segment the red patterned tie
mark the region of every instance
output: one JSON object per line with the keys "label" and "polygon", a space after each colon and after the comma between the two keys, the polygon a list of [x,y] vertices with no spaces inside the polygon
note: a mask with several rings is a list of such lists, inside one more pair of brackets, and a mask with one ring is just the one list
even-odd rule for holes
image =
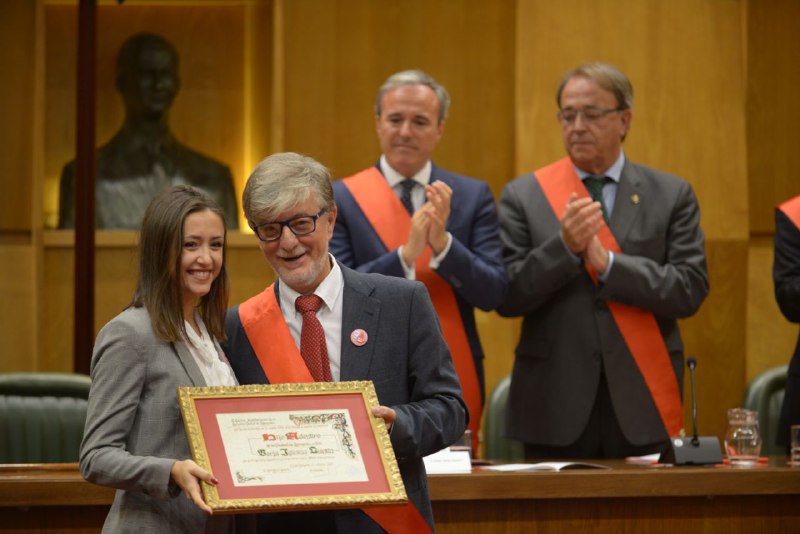
{"label": "red patterned tie", "polygon": [[322,300],[318,295],[299,296],[295,303],[296,310],[302,314],[303,320],[301,334],[300,353],[316,382],[332,382],[324,331],[321,324],[316,316],[316,312],[322,304]]}

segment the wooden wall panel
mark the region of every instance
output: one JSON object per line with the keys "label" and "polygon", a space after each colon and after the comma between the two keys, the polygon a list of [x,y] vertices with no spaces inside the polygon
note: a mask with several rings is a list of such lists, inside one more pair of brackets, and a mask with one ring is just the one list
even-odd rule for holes
{"label": "wooden wall panel", "polygon": [[[243,1],[216,5],[207,3],[201,7],[190,3],[158,5],[127,5],[106,4],[98,6],[97,65],[97,145],[102,145],[119,129],[124,119],[124,106],[115,85],[117,55],[121,45],[129,36],[142,31],[158,33],[173,43],[179,53],[181,88],[170,111],[170,125],[176,137],[187,145],[228,165],[233,173],[237,192],[241,192],[250,162],[244,158],[244,16],[245,10]],[[57,223],[58,185],[63,166],[75,156],[75,83],[77,11],[73,5],[46,5],[45,13],[46,35],[46,104],[45,185],[44,224],[52,227]]]}
{"label": "wooden wall panel", "polygon": [[38,132],[37,114],[34,108],[37,102],[38,41],[37,37],[39,9],[38,3],[30,0],[13,0],[0,3],[0,68],[4,83],[0,84],[0,112],[5,126],[0,134],[0,339],[4,340],[0,354],[0,372],[37,370],[36,257],[36,232],[32,225],[33,196],[36,165],[37,145],[35,137]]}
{"label": "wooden wall panel", "polygon": [[38,370],[35,336],[36,335],[34,285],[33,279],[35,251],[33,245],[11,245],[0,243],[0,338],[3,342],[0,352],[0,372]]}
{"label": "wooden wall panel", "polygon": [[[41,301],[41,337],[40,342],[41,346],[40,365],[37,370],[46,371],[73,372],[73,347],[74,257],[72,248],[57,247],[45,249],[43,253],[43,281],[40,290],[45,297]],[[107,300],[115,296],[96,292],[96,299]],[[96,322],[102,318],[95,313]],[[99,271],[96,266],[96,276]]]}
{"label": "wooden wall panel", "polygon": [[788,198],[800,194],[800,176],[797,171],[797,155],[800,144],[800,100],[797,95],[800,81],[800,2],[793,0],[752,0],[747,3],[748,36],[747,76],[747,147],[750,193],[750,230],[757,234],[772,234],[774,230],[773,206]]}
{"label": "wooden wall panel", "polygon": [[283,58],[285,135],[281,149],[307,153],[329,166],[336,177],[346,176],[373,164],[380,155],[375,129],[373,107],[378,88],[388,75],[403,69],[422,68],[447,87],[453,102],[443,138],[434,155],[436,163],[452,170],[487,180],[497,193],[513,172],[513,105],[514,3],[510,0],[487,2],[480,0],[417,0],[402,2],[294,0],[282,3]]}
{"label": "wooden wall panel", "polygon": [[746,377],[747,383],[760,373],[771,367],[788,364],[795,347],[798,335],[798,326],[788,321],[781,313],[775,299],[772,275],[773,257],[773,243],[771,238],[753,238],[749,246],[747,312],[747,355]]}
{"label": "wooden wall panel", "polygon": [[[726,412],[728,408],[741,405],[745,381],[746,342],[747,334],[744,327],[747,309],[745,288],[748,282],[746,268],[748,252],[747,242],[721,240],[707,240],[706,247],[711,291],[698,313],[691,318],[679,322],[687,356],[696,356],[698,363],[696,371],[698,406],[698,424],[703,435],[716,435],[723,439],[727,427]],[[691,404],[689,375],[686,369],[684,384],[684,419],[687,431],[691,432]]]}
{"label": "wooden wall panel", "polygon": [[564,155],[556,113],[555,91],[562,75],[579,64],[598,60],[613,63],[625,72],[633,82],[635,98],[633,123],[625,148],[629,159],[683,176],[693,184],[703,210],[703,227],[710,238],[745,238],[748,234],[744,115],[743,37],[740,2],[731,0],[705,1],[642,2],[623,0],[602,2],[519,0],[517,23],[517,169],[519,173],[540,167]]}
{"label": "wooden wall panel", "polygon": [[10,0],[0,3],[0,67],[5,83],[0,83],[0,108],[5,126],[0,133],[0,179],[3,183],[0,198],[0,232],[12,231],[26,231],[31,229],[31,198],[33,179],[34,94],[34,69],[36,22],[35,3],[29,0]]}
{"label": "wooden wall panel", "polygon": [[[269,155],[273,139],[273,133],[271,127],[274,113],[272,107],[273,65],[274,21],[272,0],[261,0],[247,3],[244,15],[244,65],[243,154],[243,168],[237,184],[237,201],[241,210],[241,192],[252,169],[265,157]],[[242,214],[239,228],[247,228]]]}

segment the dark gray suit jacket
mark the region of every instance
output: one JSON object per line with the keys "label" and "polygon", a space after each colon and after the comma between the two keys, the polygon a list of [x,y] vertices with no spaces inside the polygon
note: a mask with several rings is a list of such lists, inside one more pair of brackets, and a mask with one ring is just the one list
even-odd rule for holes
{"label": "dark gray suit jacket", "polygon": [[500,198],[499,211],[504,256],[510,280],[506,301],[499,311],[504,316],[524,316],[512,377],[508,426],[510,437],[529,443],[550,446],[567,446],[575,441],[586,426],[596,395],[603,365],[617,419],[627,440],[636,446],[664,441],[668,437],[640,371],[627,348],[605,301],[616,301],[654,313],[680,386],[683,374],[683,346],[676,319],[693,315],[709,292],[703,237],[697,200],[689,183],[680,178],[626,161],[622,173],[609,226],[621,248],[606,282],[595,286],[581,262],[575,259],[560,238],[560,224],[532,173],[508,182]]}
{"label": "dark gray suit jacket", "polygon": [[128,308],[104,326],[96,339],[91,366],[92,383],[88,404],[87,419],[80,454],[80,472],[90,482],[118,489],[103,528],[103,532],[159,532],[230,532],[233,527],[233,516],[208,516],[182,495],[178,487],[170,483],[170,471],[175,461],[192,458],[177,398],[177,387],[182,386],[206,386],[204,378],[192,355],[183,343],[169,343],[158,339],[152,329],[149,314],[145,308]]}
{"label": "dark gray suit jacket", "polygon": [[[380,404],[396,409],[397,417],[391,432],[391,441],[409,498],[432,527],[433,519],[422,457],[447,447],[463,435],[469,418],[449,350],[442,337],[440,326],[426,289],[422,283],[376,274],[359,273],[340,264],[344,280],[341,359],[341,381],[373,380]],[[359,510],[341,510],[329,512],[300,512],[274,515],[265,518],[266,526],[262,530],[280,531],[295,528],[303,532],[382,532],[377,524]],[[224,348],[240,384],[262,384],[268,382],[239,319],[237,305],[228,312],[226,323],[227,342]],[[368,342],[360,347],[350,342],[350,333],[358,327],[367,332]]]}

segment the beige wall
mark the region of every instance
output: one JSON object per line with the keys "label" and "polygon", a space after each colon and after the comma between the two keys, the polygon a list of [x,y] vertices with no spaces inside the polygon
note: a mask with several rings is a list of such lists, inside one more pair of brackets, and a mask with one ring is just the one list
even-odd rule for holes
{"label": "beige wall", "polygon": [[[123,115],[112,77],[114,52],[126,35],[145,28],[163,33],[177,44],[181,54],[183,86],[172,113],[173,128],[182,141],[230,164],[240,191],[250,167],[271,150],[297,150],[321,159],[341,178],[373,163],[379,155],[372,110],[376,88],[391,72],[417,66],[430,72],[450,90],[454,102],[435,161],[445,167],[487,180],[497,195],[511,177],[562,156],[554,94],[560,75],[579,63],[599,59],[617,64],[631,77],[636,91],[633,128],[625,147],[631,160],[681,175],[693,184],[701,204],[712,290],[697,316],[681,322],[688,353],[699,357],[700,422],[705,432],[724,433],[724,409],[739,403],[747,380],[768,366],[786,362],[798,329],[781,318],[770,293],[772,205],[800,191],[800,180],[790,172],[790,156],[800,143],[800,101],[795,96],[800,74],[800,3],[790,0],[611,0],[603,3],[584,0],[408,0],[400,3],[371,0],[281,0],[217,2],[187,0],[166,3],[104,4],[100,9],[98,72],[98,143],[116,130]],[[71,368],[72,255],[69,234],[41,231],[55,216],[58,173],[73,152],[75,8],[60,2],[13,0],[0,4],[0,70],[18,83],[0,85],[6,127],[0,134],[0,171],[0,333],[10,354],[0,360],[0,370]],[[105,322],[130,299],[134,274],[131,257],[135,236],[98,237],[96,327]],[[478,322],[487,352],[487,382],[490,387],[510,370],[519,322],[480,312]],[[230,260],[234,302],[254,293],[272,277],[249,236],[233,236]]]}

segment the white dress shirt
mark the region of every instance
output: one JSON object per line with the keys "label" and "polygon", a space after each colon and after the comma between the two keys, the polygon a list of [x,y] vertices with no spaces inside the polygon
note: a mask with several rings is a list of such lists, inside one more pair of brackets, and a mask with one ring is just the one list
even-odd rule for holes
{"label": "white dress shirt", "polygon": [[215,344],[199,314],[195,310],[195,319],[201,334],[197,334],[189,323],[185,320],[185,328],[188,338],[185,344],[201,371],[207,386],[236,386],[237,382],[230,366],[227,362],[222,360]]}
{"label": "white dress shirt", "polygon": [[[334,382],[340,381],[341,373],[341,349],[343,305],[343,292],[344,284],[341,270],[332,255],[328,255],[332,265],[331,271],[313,292],[324,301],[316,313],[325,334],[326,345],[332,378]],[[295,300],[302,295],[284,283],[280,283],[279,290],[281,312],[299,351],[301,341],[302,321],[302,314],[296,311]]]}

